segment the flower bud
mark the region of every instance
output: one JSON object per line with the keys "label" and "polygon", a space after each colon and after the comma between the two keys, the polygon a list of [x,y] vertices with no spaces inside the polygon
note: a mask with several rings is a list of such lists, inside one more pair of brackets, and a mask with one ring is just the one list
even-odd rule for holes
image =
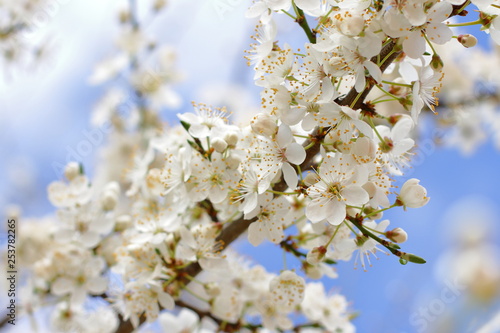
{"label": "flower bud", "polygon": [[107,191],[109,191],[113,193],[118,194],[120,193],[120,186],[118,182],[114,181],[107,183],[104,190]]}
{"label": "flower bud", "polygon": [[278,127],[275,120],[269,114],[260,113],[255,116],[251,122],[251,127],[254,132],[265,136],[270,137],[277,133]]}
{"label": "flower bud", "polygon": [[401,228],[398,227],[390,231],[387,231],[385,235],[386,235],[387,238],[396,243],[401,243],[405,242],[408,238],[408,236],[406,232]]}
{"label": "flower bud", "polygon": [[306,259],[308,263],[312,265],[316,265],[322,262],[323,258],[324,258],[327,251],[327,250],[324,246],[314,247],[311,251],[308,252]]}
{"label": "flower bud", "polygon": [[432,69],[435,71],[441,71],[444,65],[444,64],[440,56],[436,54],[435,53],[432,57],[430,64]]}
{"label": "flower bud", "polygon": [[224,139],[229,146],[231,147],[235,147],[237,145],[239,138],[237,133],[233,132],[228,132],[224,137]]}
{"label": "flower bud", "polygon": [[226,149],[228,146],[227,142],[224,140],[220,138],[214,138],[211,143],[211,146],[219,153],[223,153]]}
{"label": "flower bud", "polygon": [[121,215],[116,218],[115,229],[115,231],[123,231],[129,228],[132,224],[132,219],[129,215],[123,214],[125,215]]}
{"label": "flower bud", "polygon": [[464,47],[469,48],[475,46],[477,43],[477,38],[474,36],[470,34],[465,34],[463,35],[459,35],[457,38],[457,39]]}
{"label": "flower bud", "polygon": [[110,190],[106,190],[108,191],[105,191],[101,199],[101,206],[104,211],[109,211],[113,210],[118,202],[118,196],[116,192]]}
{"label": "flower bud", "polygon": [[80,167],[79,163],[75,162],[69,162],[66,166],[64,170],[64,174],[66,178],[69,181],[71,181],[79,175],[80,175]]}
{"label": "flower bud", "polygon": [[418,208],[423,206],[427,204],[430,198],[426,196],[427,192],[425,188],[419,184],[420,180],[413,178],[405,182],[401,189],[400,193],[396,201],[401,205],[405,207],[414,208]]}
{"label": "flower bud", "polygon": [[101,204],[102,208],[104,211],[108,211],[113,210],[118,202],[119,197],[120,193],[120,187],[118,183],[119,182],[114,181],[113,182],[109,182],[105,187],[101,198]]}

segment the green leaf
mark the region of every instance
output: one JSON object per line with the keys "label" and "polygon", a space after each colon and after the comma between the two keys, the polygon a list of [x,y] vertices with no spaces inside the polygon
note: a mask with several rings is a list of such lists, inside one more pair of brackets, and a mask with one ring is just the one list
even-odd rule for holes
{"label": "green leaf", "polygon": [[401,254],[400,263],[402,260],[406,262],[410,262],[419,264],[423,264],[426,263],[426,260],[418,256],[412,254],[406,253]]}
{"label": "green leaf", "polygon": [[422,264],[426,263],[426,260],[418,256],[411,254],[408,255],[408,260],[413,263]]}

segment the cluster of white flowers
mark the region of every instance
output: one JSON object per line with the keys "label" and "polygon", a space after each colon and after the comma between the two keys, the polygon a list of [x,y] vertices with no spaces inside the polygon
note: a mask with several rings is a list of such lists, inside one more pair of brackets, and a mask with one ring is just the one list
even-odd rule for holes
{"label": "cluster of white flowers", "polygon": [[[340,294],[331,295],[315,280],[325,276],[336,278],[335,263],[352,259],[366,269],[377,252],[395,255],[402,264],[426,262],[418,256],[401,251],[400,246],[409,236],[400,226],[390,231],[382,212],[395,207],[420,208],[430,200],[418,179],[408,179],[398,191],[395,182],[407,172],[416,142],[411,135],[425,106],[434,112],[439,103],[436,96],[443,84],[442,61],[433,44],[455,43],[449,18],[464,14],[464,1],[258,0],[247,11],[247,16],[259,19],[256,37],[246,56],[255,71],[255,84],[262,88],[260,112],[247,124],[240,126],[231,123],[229,110],[194,103],[194,112],[179,113],[180,125],[164,129],[159,116],[161,108],[179,105],[179,98],[170,87],[182,77],[174,69],[175,53],[171,48],[160,48],[144,34],[133,12],[121,13],[123,32],[117,43],[120,52],[97,66],[89,81],[97,85],[128,71],[130,87],[110,90],[97,105],[91,122],[97,126],[109,122],[114,127],[92,182],[79,164],[68,163],[64,180],[53,182],[48,189],[50,202],[57,208],[56,222],[49,219],[46,230],[22,233],[21,250],[33,272],[25,305],[30,313],[49,296],[58,301],[53,321],[58,330],[73,330],[88,322],[85,332],[102,324],[85,304],[97,298],[108,302],[113,310],[101,310],[108,322],[95,332],[126,331],[157,319],[168,332],[263,332],[293,329],[298,332],[354,332],[347,300]],[[243,233],[254,247],[270,241],[296,257],[302,269],[267,272],[261,265],[250,265],[226,248]],[[308,38],[300,50],[276,41],[278,29],[273,16],[286,14],[295,20]],[[478,1],[484,26],[496,40],[498,35],[494,1]],[[465,46],[473,45],[473,36],[462,36],[458,41]],[[385,106],[395,102],[403,107],[399,114]],[[297,323],[291,317],[299,311],[307,321]],[[158,12],[165,3],[156,0],[152,11]],[[139,61],[146,55],[151,63]],[[184,308],[181,312],[170,312],[177,307]]]}

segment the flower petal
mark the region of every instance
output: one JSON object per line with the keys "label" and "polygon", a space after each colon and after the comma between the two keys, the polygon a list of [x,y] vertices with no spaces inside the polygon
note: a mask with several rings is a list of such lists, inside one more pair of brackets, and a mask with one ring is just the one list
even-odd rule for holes
{"label": "flower petal", "polygon": [[284,163],[282,166],[282,170],[285,181],[288,187],[292,190],[296,188],[298,183],[298,179],[297,174],[294,168],[288,163]]}
{"label": "flower petal", "polygon": [[275,221],[267,221],[264,223],[266,228],[267,238],[272,242],[276,244],[277,244],[283,240],[284,236],[282,225]]}
{"label": "flower petal", "polygon": [[58,277],[51,285],[51,292],[56,295],[61,296],[67,294],[71,292],[75,289],[75,280],[64,277]]}
{"label": "flower petal", "polygon": [[285,147],[292,143],[293,139],[293,135],[291,130],[289,126],[285,124],[281,124],[279,127],[278,132],[276,137],[279,147]]}
{"label": "flower petal", "polygon": [[341,191],[342,198],[346,199],[346,204],[351,205],[361,205],[367,203],[369,200],[369,196],[367,192],[360,186],[356,185],[350,185],[346,187]]}
{"label": "flower petal", "polygon": [[294,142],[289,145],[288,146],[286,150],[285,155],[288,161],[294,164],[299,165],[305,160],[306,154],[305,150],[303,146],[295,142]]}
{"label": "flower petal", "polygon": [[321,221],[328,217],[329,213],[332,209],[332,201],[327,199],[317,200],[312,201],[307,205],[306,210],[306,217],[313,223]]}
{"label": "flower petal", "polygon": [[447,26],[444,24],[439,24],[427,30],[427,34],[430,41],[441,45],[446,43],[452,39],[453,33],[451,29]]}
{"label": "flower petal", "polygon": [[182,240],[182,244],[184,244],[188,246],[188,247],[195,248],[197,245],[196,241],[193,235],[186,227],[182,226],[179,228],[179,232]]}
{"label": "flower petal", "polygon": [[158,301],[163,308],[169,310],[173,310],[175,306],[175,303],[173,299],[169,294],[165,293],[158,293]]}
{"label": "flower petal", "polygon": [[261,15],[268,9],[266,5],[263,1],[256,3],[247,10],[245,14],[245,17],[249,18],[253,18]]}
{"label": "flower petal", "polygon": [[250,243],[254,246],[257,246],[262,243],[262,242],[265,238],[265,234],[263,228],[263,223],[259,221],[255,222],[253,222],[248,228],[248,239]]}
{"label": "flower petal", "polygon": [[393,141],[398,142],[408,137],[408,136],[414,125],[413,121],[409,117],[405,116],[405,117],[401,118],[394,126],[391,132],[391,136],[393,140]]}
{"label": "flower petal", "polygon": [[330,213],[327,219],[328,222],[333,225],[337,225],[341,224],[346,217],[346,206],[343,202],[339,201],[332,201],[332,209],[328,212]]}
{"label": "flower petal", "polygon": [[415,30],[409,34],[405,38],[403,42],[403,49],[406,54],[410,57],[416,59],[423,55],[426,49],[425,39],[421,36],[422,32],[419,30]]}
{"label": "flower petal", "polygon": [[105,292],[107,287],[107,279],[101,276],[98,276],[93,278],[88,281],[86,286],[88,290],[89,291],[93,294],[100,294]]}
{"label": "flower petal", "polygon": [[370,61],[365,61],[363,64],[370,74],[372,78],[376,80],[379,83],[381,83],[382,77],[382,73],[380,69],[377,65]]}

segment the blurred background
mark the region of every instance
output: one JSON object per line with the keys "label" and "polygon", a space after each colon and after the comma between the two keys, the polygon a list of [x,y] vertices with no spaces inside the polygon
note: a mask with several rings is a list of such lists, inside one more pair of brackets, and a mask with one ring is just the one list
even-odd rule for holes
{"label": "blurred background", "polygon": [[[426,265],[401,265],[396,258],[380,254],[368,271],[355,270],[353,262],[340,262],[337,268],[339,279],[323,279],[327,289],[344,294],[359,317],[353,321],[359,332],[496,332],[500,330],[480,330],[487,322],[496,321],[498,329],[500,318],[500,249],[499,217],[500,199],[500,155],[493,141],[488,138],[473,153],[465,155],[457,149],[435,144],[432,140],[425,141],[426,134],[432,131],[433,122],[423,118],[425,132],[412,169],[397,181],[399,185],[409,178],[419,178],[431,198],[428,205],[419,209],[392,209],[383,217],[390,219],[392,227],[402,227],[409,233],[409,239],[403,248],[426,259]],[[127,6],[127,1],[71,0],[60,1],[52,0],[50,8],[42,8],[46,14],[33,37],[48,36],[47,52],[37,64],[13,66],[2,64],[0,86],[0,207],[6,208],[13,203],[22,207],[23,217],[39,217],[52,214],[54,210],[47,199],[46,190],[48,184],[61,178],[62,166],[71,161],[82,140],[88,141],[93,128],[90,123],[91,111],[106,89],[117,82],[99,86],[89,85],[89,79],[98,61],[114,55],[116,38],[119,31],[118,12]],[[192,111],[191,100],[217,106],[227,106],[233,113],[232,122],[242,123],[258,111],[259,89],[253,85],[253,71],[246,63],[243,50],[248,49],[256,22],[243,16],[251,1],[243,0],[171,0],[164,11],[151,22],[139,11],[139,17],[147,33],[159,43],[172,46],[177,51],[177,67],[184,79],[172,88],[182,97],[178,108],[163,109],[162,117],[166,122],[177,123],[176,113]],[[236,248],[274,272],[276,264],[271,258],[282,261],[281,251],[268,243],[256,249],[242,241]],[[295,23],[288,17],[279,17],[279,40],[298,46],[306,40]],[[104,136],[78,157],[91,177],[99,149],[105,141]],[[481,47],[493,51],[483,32],[477,32]],[[289,260],[289,268],[297,268]]]}

